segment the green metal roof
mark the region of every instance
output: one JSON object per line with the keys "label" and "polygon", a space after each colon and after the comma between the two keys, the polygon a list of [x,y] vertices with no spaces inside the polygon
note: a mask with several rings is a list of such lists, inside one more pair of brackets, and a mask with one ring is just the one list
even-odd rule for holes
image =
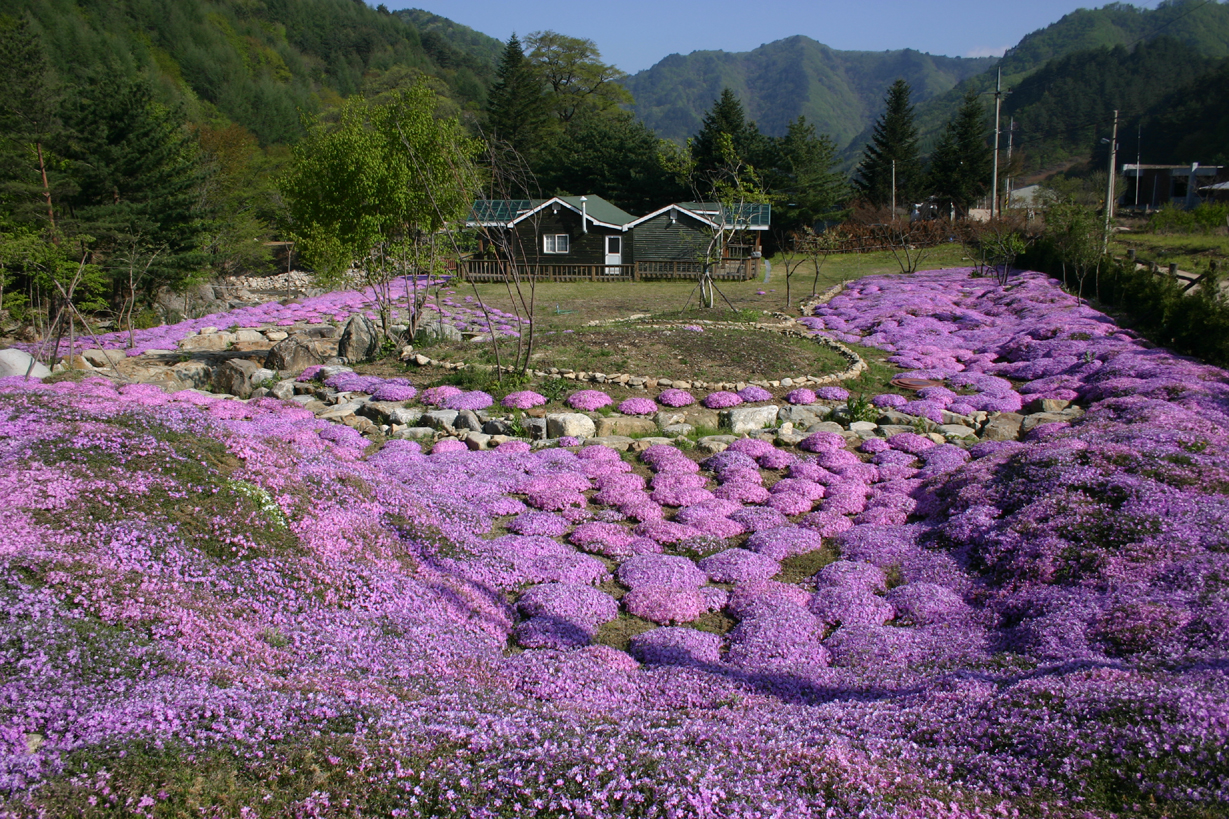
{"label": "green metal roof", "polygon": [[752,229],[764,229],[771,225],[771,204],[740,203],[732,206],[710,202],[679,202],[680,207],[729,226],[746,227]]}
{"label": "green metal roof", "polygon": [[[635,220],[636,217],[626,212],[599,196],[588,195],[584,210],[590,218],[600,222],[621,227]],[[558,198],[578,210],[582,210],[581,196],[562,196]]]}
{"label": "green metal roof", "polygon": [[599,196],[587,196],[583,209],[580,196],[563,196],[550,199],[520,200],[475,200],[468,222],[469,225],[505,226],[556,199],[578,212],[585,212],[592,221],[616,227],[622,227],[635,220],[634,216],[626,212]]}

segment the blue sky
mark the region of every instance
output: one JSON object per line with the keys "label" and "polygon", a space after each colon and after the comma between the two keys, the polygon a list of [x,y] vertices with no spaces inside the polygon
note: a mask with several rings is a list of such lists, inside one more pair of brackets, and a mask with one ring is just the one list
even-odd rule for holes
{"label": "blue sky", "polygon": [[[514,31],[519,35],[546,29],[594,40],[606,61],[632,74],[649,67],[671,53],[686,54],[696,50],[747,51],[773,41],[801,33],[836,49],[880,51],[907,48],[950,56],[996,56],[1030,32],[1054,22],[1077,8],[1105,5],[1074,0],[1017,0],[1008,3],[991,0],[718,0],[624,0],[614,3],[548,0],[384,0],[389,8],[422,8],[464,24],[503,41]],[[1133,5],[1155,8],[1156,0]]]}

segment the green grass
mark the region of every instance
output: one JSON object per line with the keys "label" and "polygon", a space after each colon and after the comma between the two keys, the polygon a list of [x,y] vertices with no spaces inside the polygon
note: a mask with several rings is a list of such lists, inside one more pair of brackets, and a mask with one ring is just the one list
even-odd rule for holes
{"label": "green grass", "polygon": [[1138,261],[1146,264],[1154,261],[1163,268],[1167,268],[1170,263],[1177,263],[1180,270],[1202,273],[1207,270],[1210,261],[1217,260],[1223,271],[1229,263],[1229,235],[1171,234],[1159,234],[1138,232],[1116,233],[1110,247],[1111,254],[1117,257],[1125,257],[1128,249],[1135,249]]}
{"label": "green grass", "polygon": [[825,566],[839,559],[839,551],[833,546],[826,547],[800,555],[789,557],[781,561],[781,570],[773,579],[783,583],[794,584],[799,584],[809,580]]}

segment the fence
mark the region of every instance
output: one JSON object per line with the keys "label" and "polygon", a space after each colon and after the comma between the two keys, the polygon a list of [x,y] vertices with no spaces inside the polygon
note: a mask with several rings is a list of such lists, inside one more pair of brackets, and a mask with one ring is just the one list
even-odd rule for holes
{"label": "fence", "polygon": [[[683,280],[694,280],[702,271],[702,264],[697,262],[661,261],[643,261],[632,264],[613,265],[599,264],[521,264],[514,269],[507,262],[496,260],[462,260],[457,269],[463,279],[472,282],[503,282],[514,274],[522,280],[533,279],[540,282],[609,282]],[[744,281],[755,278],[758,273],[758,258],[726,261],[714,270],[713,279],[726,281]]]}

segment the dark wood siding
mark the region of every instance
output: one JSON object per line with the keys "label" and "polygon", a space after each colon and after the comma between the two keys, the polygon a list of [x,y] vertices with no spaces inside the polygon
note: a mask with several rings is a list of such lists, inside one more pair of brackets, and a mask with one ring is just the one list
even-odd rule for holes
{"label": "dark wood siding", "polygon": [[[526,253],[532,253],[531,244],[540,255],[538,261],[543,264],[592,264],[599,265],[605,263],[605,236],[618,235],[622,240],[622,264],[634,263],[632,233],[590,224],[587,233],[581,229],[581,216],[563,207],[558,213],[552,213],[549,209],[521,223],[515,228],[525,243]],[[570,248],[567,254],[543,254],[542,236],[548,234],[568,234]]]}
{"label": "dark wood siding", "polygon": [[655,218],[637,225],[633,230],[636,235],[636,261],[700,261],[711,237],[702,224],[691,218],[679,213],[676,224],[671,223],[669,213],[664,213]]}

